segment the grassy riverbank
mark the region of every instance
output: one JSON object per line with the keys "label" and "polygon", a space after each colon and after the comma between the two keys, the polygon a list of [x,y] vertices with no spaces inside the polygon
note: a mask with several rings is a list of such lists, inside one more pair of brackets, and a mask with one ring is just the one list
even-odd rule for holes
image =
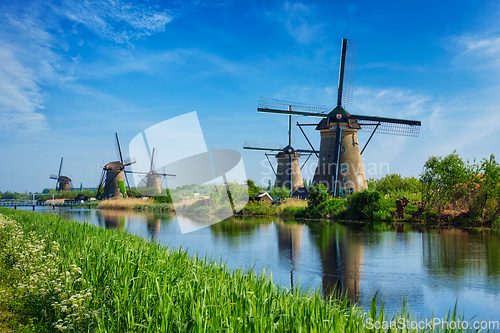
{"label": "grassy riverbank", "polygon": [[231,271],[219,262],[187,255],[185,251],[168,249],[135,236],[115,230],[108,230],[65,220],[55,215],[5,209],[0,209],[0,304],[1,314],[16,314],[9,327],[23,326],[17,331],[34,332],[71,331],[80,332],[280,332],[361,332],[366,318],[387,319],[373,305],[368,314],[345,300],[336,299],[324,300],[319,293],[292,293],[276,286],[263,274],[240,270]]}
{"label": "grassy riverbank", "polygon": [[157,211],[158,212],[174,212],[173,205],[170,203],[160,203],[156,202],[152,199],[132,198],[120,198],[122,199],[105,200],[99,203],[97,207],[99,209],[129,210]]}

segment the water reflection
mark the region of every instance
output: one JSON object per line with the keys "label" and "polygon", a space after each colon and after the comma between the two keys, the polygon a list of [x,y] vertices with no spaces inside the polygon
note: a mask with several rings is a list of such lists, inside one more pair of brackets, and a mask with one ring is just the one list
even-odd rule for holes
{"label": "water reflection", "polygon": [[311,235],[314,240],[314,244],[318,247],[323,271],[322,282],[322,290],[324,297],[345,292],[351,300],[358,300],[360,291],[360,283],[362,271],[362,266],[364,258],[364,246],[362,234],[353,228],[338,224],[326,225],[326,224],[312,228]]}
{"label": "water reflection", "polygon": [[480,277],[498,280],[500,277],[500,237],[497,231],[483,230],[476,231],[472,230],[466,231],[458,229],[432,229],[423,235],[422,241],[423,245],[423,262],[429,274],[436,278],[443,278],[447,280],[451,277],[456,281],[465,280],[476,279]]}
{"label": "water reflection", "polygon": [[292,220],[288,220],[285,222],[282,220],[277,220],[275,223],[276,225],[278,246],[279,262],[282,265],[290,272],[290,286],[292,290],[294,287],[294,278],[293,273],[296,269],[296,263],[298,263],[300,259],[300,252],[303,229],[305,228],[305,225],[299,224]]}
{"label": "water reflection", "polygon": [[150,215],[146,216],[146,226],[152,240],[156,240],[157,236],[160,232],[161,224],[161,220],[162,219],[157,216],[153,215]]}
{"label": "water reflection", "polygon": [[98,218],[99,226],[103,227],[107,229],[111,228],[120,230],[121,231],[125,230],[126,220],[126,213],[121,211],[104,211],[100,214],[98,214]]}

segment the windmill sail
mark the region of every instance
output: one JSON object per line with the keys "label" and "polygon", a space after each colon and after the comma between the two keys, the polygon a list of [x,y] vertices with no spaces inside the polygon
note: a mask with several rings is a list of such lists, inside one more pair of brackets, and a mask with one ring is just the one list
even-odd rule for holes
{"label": "windmill sail", "polygon": [[[377,133],[398,135],[405,136],[418,136],[421,123],[420,121],[371,116],[355,115],[349,115],[343,118],[355,121],[361,126],[357,130],[371,132],[378,124]],[[261,102],[259,104],[258,112],[305,116],[336,119],[337,114],[336,109],[329,113],[322,113],[317,110],[327,110],[325,105],[319,105],[295,103],[284,101],[261,98]],[[298,108],[290,110],[284,106],[296,104]],[[341,107],[340,109],[345,112]]]}
{"label": "windmill sail", "polygon": [[[326,105],[318,105],[312,104],[291,102],[274,99],[263,97],[261,97],[259,101],[258,110],[260,112],[280,113],[285,114],[298,115],[308,115],[312,113],[317,113],[319,117],[321,113],[329,112],[329,110]],[[302,112],[308,113],[306,114],[302,114]]]}
{"label": "windmill sail", "polygon": [[356,63],[357,54],[358,42],[354,40],[343,40],[343,44],[345,43],[345,48],[346,48],[344,60],[343,83],[342,89],[341,100],[341,106],[345,107],[346,106],[352,104],[353,88],[354,78]]}

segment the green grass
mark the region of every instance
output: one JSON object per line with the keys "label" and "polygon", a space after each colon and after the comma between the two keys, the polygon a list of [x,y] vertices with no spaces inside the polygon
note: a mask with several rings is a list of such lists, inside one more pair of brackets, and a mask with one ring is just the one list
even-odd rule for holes
{"label": "green grass", "polygon": [[[317,292],[289,291],[273,284],[264,272],[245,271],[241,269],[231,271],[219,262],[199,257],[191,257],[183,249],[169,249],[135,236],[115,230],[109,230],[65,220],[55,215],[5,209],[0,209],[0,255],[3,297],[0,302],[0,306],[22,313],[28,326],[36,332],[70,331],[81,332],[362,332],[366,317],[383,319],[387,316],[373,305],[368,314],[347,300],[331,298],[326,300]],[[409,316],[404,309],[402,316]]]}

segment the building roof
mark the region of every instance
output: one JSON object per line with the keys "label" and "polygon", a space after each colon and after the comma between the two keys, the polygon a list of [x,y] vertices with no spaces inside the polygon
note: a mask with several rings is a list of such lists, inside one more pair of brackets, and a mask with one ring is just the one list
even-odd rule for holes
{"label": "building roof", "polygon": [[62,183],[67,183],[71,182],[71,179],[69,177],[65,176],[60,176],[59,178],[59,182]]}
{"label": "building roof", "polygon": [[300,157],[300,154],[290,145],[288,145],[282,149],[279,153],[275,155],[276,158],[280,158],[289,157],[288,154],[292,155],[292,157]]}
{"label": "building roof", "polygon": [[[339,113],[343,116],[340,122],[340,123],[345,126],[347,122],[348,123],[348,127],[354,129],[361,129],[361,127],[355,119],[347,119],[346,123],[346,118],[350,116],[350,113],[349,113],[341,107],[336,107],[335,109],[331,111],[329,115],[334,115]],[[328,123],[328,118],[323,118],[316,127],[315,129],[318,130],[327,129],[329,128]],[[333,118],[331,122],[335,121],[334,120]]]}
{"label": "building roof", "polygon": [[114,161],[109,163],[104,166],[104,169],[110,171],[116,171],[123,170],[124,166],[120,161]]}

